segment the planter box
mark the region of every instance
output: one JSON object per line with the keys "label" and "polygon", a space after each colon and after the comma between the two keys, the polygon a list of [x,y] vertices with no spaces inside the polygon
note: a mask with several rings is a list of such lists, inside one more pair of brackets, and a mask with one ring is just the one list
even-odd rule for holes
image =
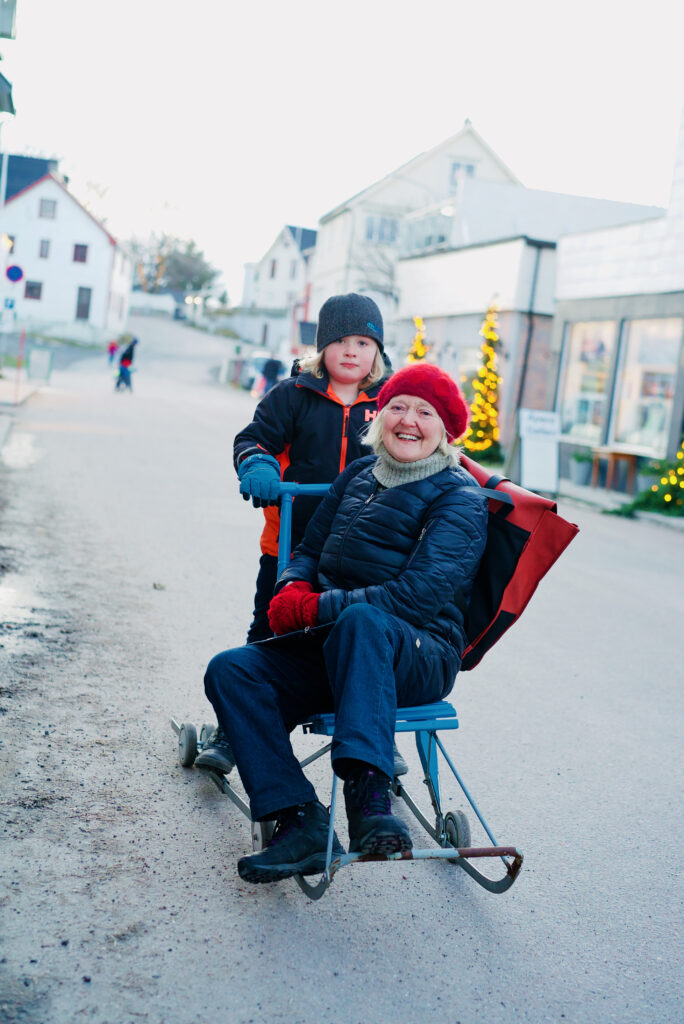
{"label": "planter box", "polygon": [[581,461],[571,458],[569,462],[570,478],[573,484],[587,487],[590,483],[592,471],[592,463],[588,461]]}

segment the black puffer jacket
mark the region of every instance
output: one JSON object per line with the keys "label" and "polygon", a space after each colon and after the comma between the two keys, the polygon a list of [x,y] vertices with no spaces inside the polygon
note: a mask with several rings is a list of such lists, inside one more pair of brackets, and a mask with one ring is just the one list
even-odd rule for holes
{"label": "black puffer jacket", "polygon": [[337,479],[321,503],[291,561],[279,580],[278,589],[290,579],[308,580],[320,593],[318,624],[332,623],[347,605],[363,601],[399,617],[416,628],[417,636],[423,629],[445,646],[445,654],[461,657],[465,644],[464,617],[457,590],[467,602],[486,542],[487,530],[487,499],[468,489],[476,482],[464,469],[446,469],[423,480],[384,489],[371,472],[376,456],[369,456],[354,463]]}

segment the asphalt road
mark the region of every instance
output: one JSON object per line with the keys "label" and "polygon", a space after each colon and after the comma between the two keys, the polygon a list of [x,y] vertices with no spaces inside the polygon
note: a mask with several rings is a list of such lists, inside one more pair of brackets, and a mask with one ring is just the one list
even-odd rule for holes
{"label": "asphalt road", "polygon": [[[200,681],[211,655],[242,640],[249,619],[261,516],[238,496],[230,458],[233,435],[252,416],[252,397],[211,381],[224,344],[176,323],[149,319],[132,326],[141,339],[133,394],[114,394],[105,354],[92,353],[55,371],[51,384],[21,407],[0,462],[0,771],[1,843],[0,1020],[50,1024],[86,1020],[97,1022],[325,1024],[563,1022],[681,1022],[681,683],[684,555],[682,534],[648,522],[620,520],[567,504],[562,510],[582,531],[544,582],[522,619],[476,671],[461,676],[452,695],[462,726],[444,740],[500,842],[524,850],[524,870],[508,894],[489,896],[454,866],[437,862],[358,865],[340,872],[321,902],[309,902],[292,881],[264,887],[244,885],[234,863],[249,847],[249,825],[209,781],[178,765],[170,716],[199,724],[212,718]],[[408,786],[425,802],[409,737],[399,742],[411,766]],[[330,779],[324,759],[311,769],[322,800],[328,801]],[[296,734],[295,745],[303,756],[319,742]],[[446,806],[463,805],[451,786]]]}

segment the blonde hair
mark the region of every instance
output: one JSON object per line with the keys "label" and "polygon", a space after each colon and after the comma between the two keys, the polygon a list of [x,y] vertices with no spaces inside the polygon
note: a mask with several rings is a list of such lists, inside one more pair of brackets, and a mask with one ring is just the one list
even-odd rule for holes
{"label": "blonde hair", "polygon": [[[370,425],[361,438],[364,444],[370,446],[375,454],[379,455],[383,448],[382,433],[383,435],[382,422],[386,407],[377,413]],[[449,458],[453,467],[459,466],[460,461],[461,449],[448,441],[446,431],[442,423],[442,435],[436,451]]]}
{"label": "blonde hair", "polygon": [[[308,354],[298,360],[299,368],[301,372],[308,372],[318,379],[322,379],[326,372],[325,361],[325,348],[320,352]],[[385,365],[380,347],[376,344],[376,352],[370,373],[358,384],[359,390],[369,387],[381,380],[385,376],[386,370]]]}

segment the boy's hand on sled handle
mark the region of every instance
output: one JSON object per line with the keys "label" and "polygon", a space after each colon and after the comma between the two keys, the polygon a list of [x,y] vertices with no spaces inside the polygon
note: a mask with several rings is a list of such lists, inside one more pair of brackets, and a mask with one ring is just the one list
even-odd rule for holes
{"label": "boy's hand on sled handle", "polygon": [[276,635],[280,635],[310,626],[314,626],[317,622],[319,593],[313,591],[312,585],[304,581],[293,581],[276,594],[269,604],[268,613],[269,624]]}
{"label": "boy's hand on sled handle", "polygon": [[238,465],[239,489],[245,501],[251,497],[255,508],[277,504],[279,500],[279,492],[281,480],[280,465],[272,455],[258,453],[247,457]]}

